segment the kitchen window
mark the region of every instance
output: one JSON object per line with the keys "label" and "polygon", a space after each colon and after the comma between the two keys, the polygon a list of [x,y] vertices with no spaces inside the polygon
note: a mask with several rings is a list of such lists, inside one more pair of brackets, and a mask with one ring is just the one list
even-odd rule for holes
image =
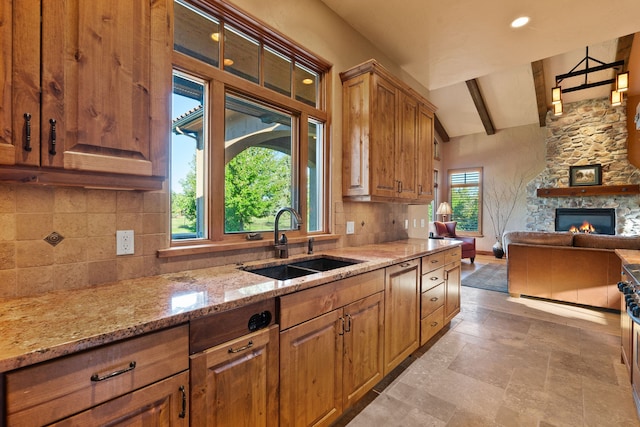
{"label": "kitchen window", "polygon": [[173,246],[246,242],[248,235],[263,234],[265,239],[272,239],[275,215],[280,207],[294,207],[304,218],[301,230],[287,212],[278,225],[281,230],[293,230],[289,236],[328,233],[327,216],[328,179],[326,163],[328,158],[327,127],[328,112],[325,107],[325,84],[329,65],[268,29],[253,25],[254,19],[242,16],[228,5],[217,4],[194,6],[186,1],[174,1],[175,16],[173,69],[171,170],[171,233]]}
{"label": "kitchen window", "polygon": [[481,235],[482,231],[481,226],[482,186],[482,168],[448,170],[449,182],[449,198],[452,210],[451,220],[457,221],[456,229],[468,235]]}

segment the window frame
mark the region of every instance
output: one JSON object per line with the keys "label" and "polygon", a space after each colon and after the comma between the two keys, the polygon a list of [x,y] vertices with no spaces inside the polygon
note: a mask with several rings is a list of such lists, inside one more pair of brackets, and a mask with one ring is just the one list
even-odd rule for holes
{"label": "window frame", "polygon": [[[177,249],[189,247],[193,253],[216,251],[216,246],[223,246],[225,250],[234,245],[240,248],[271,245],[273,238],[269,231],[264,232],[264,241],[247,241],[245,232],[226,234],[224,228],[224,180],[225,98],[227,93],[245,98],[292,114],[295,119],[292,125],[292,138],[297,147],[298,156],[296,164],[292,158],[292,174],[296,174],[295,182],[298,187],[292,190],[293,204],[303,218],[307,219],[307,199],[308,127],[310,119],[323,125],[323,175],[321,184],[323,192],[322,220],[321,231],[307,232],[306,224],[298,230],[287,231],[289,241],[304,240],[308,236],[320,237],[331,234],[329,219],[330,215],[330,113],[327,109],[331,78],[331,65],[326,61],[308,52],[253,18],[239,12],[229,4],[181,0],[182,2],[200,10],[218,20],[222,28],[226,24],[242,31],[259,41],[260,49],[258,84],[197,59],[172,49],[172,70],[206,81],[209,89],[207,96],[208,114],[205,133],[209,135],[205,174],[208,176],[207,185],[211,191],[207,194],[205,223],[209,234],[205,238],[174,240],[169,229],[170,248],[159,252],[159,256],[168,256]],[[291,95],[287,96],[264,86],[264,73],[262,62],[265,48],[292,59],[292,80]],[[297,64],[318,74],[316,107],[295,98],[295,79],[293,73]]]}
{"label": "window frame", "polygon": [[[453,188],[476,187],[476,185],[465,184],[455,185],[451,183],[452,175],[466,173],[478,173],[479,177],[477,186],[478,190],[478,206],[477,210],[478,218],[478,230],[466,230],[456,229],[456,233],[462,236],[483,237],[483,167],[469,167],[467,168],[451,169],[447,170],[447,184],[448,198],[453,210],[452,193]],[[456,218],[452,216],[452,220],[456,222]]]}

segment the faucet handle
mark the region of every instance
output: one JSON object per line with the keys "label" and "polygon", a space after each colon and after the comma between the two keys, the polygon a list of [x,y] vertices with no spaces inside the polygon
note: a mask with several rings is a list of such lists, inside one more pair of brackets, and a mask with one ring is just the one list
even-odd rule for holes
{"label": "faucet handle", "polygon": [[282,233],[281,238],[280,236],[279,243],[282,244],[287,244],[288,242],[288,240],[285,234],[286,233]]}

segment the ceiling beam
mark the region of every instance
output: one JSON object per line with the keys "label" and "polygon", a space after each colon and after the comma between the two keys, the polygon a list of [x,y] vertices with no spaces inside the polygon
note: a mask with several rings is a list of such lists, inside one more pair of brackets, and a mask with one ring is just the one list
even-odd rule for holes
{"label": "ceiling beam", "polygon": [[632,45],[633,44],[634,34],[631,34],[618,38],[617,47],[616,57],[616,61],[624,61],[623,71],[626,71],[628,69],[629,61],[630,54]]}
{"label": "ceiling beam", "polygon": [[546,97],[547,89],[545,83],[543,61],[539,60],[531,63],[536,97],[539,122],[540,127],[546,126],[546,117],[548,108],[546,102]]}
{"label": "ceiling beam", "polygon": [[483,99],[478,84],[477,79],[466,80],[467,87],[475,105],[484,127],[487,135],[491,135],[495,134],[495,129],[489,114],[489,112]]}
{"label": "ceiling beam", "polygon": [[450,138],[444,127],[438,118],[434,113],[434,125],[435,131],[439,136],[441,141],[445,143],[450,141]]}

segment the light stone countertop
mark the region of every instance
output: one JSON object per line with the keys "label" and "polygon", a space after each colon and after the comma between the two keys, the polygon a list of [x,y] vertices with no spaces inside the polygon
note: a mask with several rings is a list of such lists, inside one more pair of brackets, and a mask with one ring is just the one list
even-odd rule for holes
{"label": "light stone countertop", "polygon": [[[240,270],[235,264],[134,279],[77,290],[51,292],[41,296],[9,299],[0,299],[0,373],[133,336],[186,322],[202,316],[235,308],[254,302],[286,294],[380,268],[460,245],[460,240],[408,239],[400,241],[325,251],[312,256],[325,255],[364,261],[355,265],[284,281],[275,280]],[[260,265],[271,262],[275,264],[282,260],[271,259],[242,264],[243,266]],[[309,255],[291,256],[288,261],[311,256]]]}

